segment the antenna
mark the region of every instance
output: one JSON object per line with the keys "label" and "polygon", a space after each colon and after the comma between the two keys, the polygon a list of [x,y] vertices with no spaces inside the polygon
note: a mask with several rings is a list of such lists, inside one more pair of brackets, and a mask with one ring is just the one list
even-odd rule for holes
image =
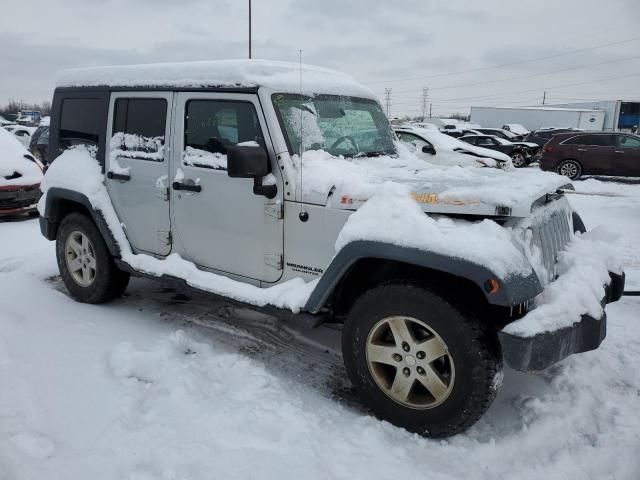
{"label": "antenna", "polygon": [[249,22],[248,29],[248,56],[250,60],[252,57],[252,4],[251,0],[249,0],[248,3],[248,24]]}
{"label": "antenna", "polygon": [[[300,206],[299,219],[303,222],[307,222],[309,215],[306,210],[304,202],[303,179],[303,155],[304,147],[303,136],[304,132],[303,125],[303,109],[300,107],[299,137],[300,136],[299,152],[300,172]],[[302,48],[299,51],[299,93],[301,101],[303,100],[302,93]]]}

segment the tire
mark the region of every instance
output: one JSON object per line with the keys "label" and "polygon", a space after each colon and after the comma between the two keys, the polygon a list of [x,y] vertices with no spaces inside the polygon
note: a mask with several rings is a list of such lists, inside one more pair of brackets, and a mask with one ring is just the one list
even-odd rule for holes
{"label": "tire", "polygon": [[512,162],[515,168],[523,168],[527,166],[527,162],[523,154],[519,152],[515,153],[511,158],[512,158]]}
{"label": "tire", "polygon": [[44,156],[40,150],[36,148],[34,148],[31,153],[32,153],[33,157],[37,159],[39,161],[44,164]]}
{"label": "tire", "polygon": [[[462,432],[471,426],[486,412],[496,395],[501,382],[502,357],[496,333],[484,327],[469,314],[465,314],[446,300],[427,289],[407,284],[392,283],[379,286],[367,291],[357,300],[346,318],[342,334],[343,358],[348,375],[362,402],[378,417],[413,432],[432,437],[446,437]],[[426,348],[429,356],[437,359],[429,363],[429,358],[420,358],[421,346],[410,345],[408,351],[399,346],[390,322],[409,325],[413,338],[429,342],[438,348]],[[405,375],[403,383],[410,382],[409,394],[403,402],[397,398],[391,388],[401,375]],[[425,381],[435,387],[430,391],[422,386]],[[439,377],[441,384],[433,381],[433,372]],[[382,358],[384,362],[378,363],[373,358]],[[425,378],[425,368],[431,368]],[[392,367],[394,361],[399,367]]]}
{"label": "tire", "polygon": [[556,168],[556,172],[561,175],[567,176],[570,180],[577,180],[582,174],[582,167],[580,163],[575,160],[568,159],[560,162]]}
{"label": "tire", "polygon": [[578,213],[574,212],[572,212],[572,221],[574,233],[584,233],[587,231],[584,223],[582,219]]}
{"label": "tire", "polygon": [[[129,273],[119,270],[107,248],[101,235],[92,220],[80,213],[71,213],[63,219],[58,230],[56,241],[56,253],[59,270],[63,280],[72,297],[80,302],[96,304],[104,303],[123,294],[127,286],[130,278]],[[83,266],[79,269],[73,269],[79,265]]]}

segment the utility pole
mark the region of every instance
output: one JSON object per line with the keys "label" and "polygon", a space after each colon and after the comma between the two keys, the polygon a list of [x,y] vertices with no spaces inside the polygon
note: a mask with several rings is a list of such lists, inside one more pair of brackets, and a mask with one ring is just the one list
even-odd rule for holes
{"label": "utility pole", "polygon": [[423,121],[424,122],[426,114],[427,101],[428,97],[428,87],[423,87],[422,90],[422,116],[421,121]]}
{"label": "utility pole", "polygon": [[252,1],[248,0],[248,8],[249,34],[249,46],[248,44],[249,59],[253,58],[252,57]]}
{"label": "utility pole", "polygon": [[387,118],[389,118],[390,112],[391,98],[392,88],[385,88],[385,98],[386,112]]}
{"label": "utility pole", "polygon": [[546,93],[548,92],[544,91],[543,94],[542,105],[545,105],[546,97]]}
{"label": "utility pole", "polygon": [[432,103],[430,103],[429,106],[429,118],[432,118]]}

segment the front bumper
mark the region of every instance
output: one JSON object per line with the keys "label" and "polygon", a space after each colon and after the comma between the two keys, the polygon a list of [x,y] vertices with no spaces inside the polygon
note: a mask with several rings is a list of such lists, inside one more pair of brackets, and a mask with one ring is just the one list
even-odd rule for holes
{"label": "front bumper", "polygon": [[[498,333],[505,363],[513,369],[521,371],[535,371],[542,370],[573,354],[597,349],[606,336],[606,314],[603,309],[603,315],[599,318],[595,318],[589,315],[582,315],[581,320],[573,325],[551,332],[545,332],[529,337],[516,336],[502,331]],[[603,305],[619,300],[624,290],[625,278],[624,273],[620,274],[610,273],[611,281],[606,287],[602,301]]]}

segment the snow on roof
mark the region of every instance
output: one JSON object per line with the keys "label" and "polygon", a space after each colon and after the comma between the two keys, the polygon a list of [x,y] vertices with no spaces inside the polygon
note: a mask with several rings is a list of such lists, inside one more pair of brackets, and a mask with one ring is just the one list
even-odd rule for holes
{"label": "snow on roof", "polygon": [[[165,86],[175,88],[220,87],[265,87],[284,92],[312,94],[318,93],[346,95],[370,98],[377,98],[373,92],[345,74],[331,69],[310,65],[276,61],[238,59],[230,60],[111,66],[71,69],[59,72],[55,81],[58,87],[104,86],[121,87],[152,87]],[[302,89],[299,87],[302,76]]]}

